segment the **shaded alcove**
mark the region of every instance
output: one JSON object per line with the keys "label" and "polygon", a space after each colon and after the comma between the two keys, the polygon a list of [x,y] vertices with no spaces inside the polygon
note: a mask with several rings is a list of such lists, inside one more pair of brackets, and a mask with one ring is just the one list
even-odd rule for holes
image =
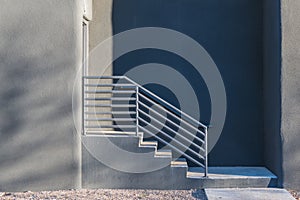
{"label": "shaded alcove", "polygon": [[[187,0],[155,0],[151,1],[143,0],[114,0],[112,10],[112,24],[113,34],[139,27],[160,27],[172,29],[186,34],[201,44],[208,52],[216,64],[222,76],[227,94],[227,116],[223,131],[219,140],[209,155],[210,165],[263,165],[263,99],[262,95],[263,79],[263,43],[262,39],[263,31],[263,13],[262,2],[258,0],[238,0],[225,2],[214,0],[209,1]],[[209,123],[211,111],[210,98],[206,87],[200,75],[195,72],[192,66],[184,60],[172,53],[153,49],[144,49],[128,53],[114,62],[113,67],[113,75],[120,75],[136,66],[147,63],[160,63],[170,66],[182,74],[188,79],[196,93],[200,103],[201,119],[204,123]],[[157,93],[172,103],[177,101],[164,95],[165,91],[161,90]]]}

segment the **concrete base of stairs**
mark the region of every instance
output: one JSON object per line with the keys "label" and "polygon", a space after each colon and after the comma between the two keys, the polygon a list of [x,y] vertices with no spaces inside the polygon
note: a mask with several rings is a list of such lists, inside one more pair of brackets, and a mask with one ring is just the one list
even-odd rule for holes
{"label": "concrete base of stairs", "polygon": [[[129,189],[172,189],[215,188],[233,188],[264,187],[275,187],[277,184],[277,177],[264,167],[209,167],[209,172],[208,177],[203,177],[203,168],[189,168],[184,160],[172,162],[172,156],[171,152],[158,151],[155,143],[141,143],[140,137],[109,137],[109,139],[98,136],[83,136],[82,141],[82,188],[89,188]],[[112,143],[118,147],[126,148],[127,153],[120,155],[123,152],[110,147]],[[159,170],[145,172],[145,169],[150,167]],[[123,167],[124,171],[115,170]],[[135,169],[134,173],[129,169]],[[109,167],[113,165],[117,168]],[[133,152],[133,154],[127,152]],[[101,161],[106,160],[106,162]]]}
{"label": "concrete base of stairs", "polygon": [[208,200],[221,200],[219,199],[226,200],[242,200],[240,199],[247,200],[294,200],[294,199],[289,192],[284,189],[272,188],[253,188],[233,189],[227,188],[225,189],[205,189],[205,193]]}
{"label": "concrete base of stairs", "polygon": [[205,178],[201,176],[201,172],[197,173],[190,169],[188,173],[186,168],[182,167],[174,167],[168,166],[154,172],[142,173],[126,173],[115,170],[103,164],[89,154],[89,153],[83,146],[82,169],[82,188],[96,188],[119,189],[172,189],[215,188],[228,188],[269,187],[275,187],[277,183],[277,178],[269,171],[265,168],[259,167],[209,167],[209,177]]}

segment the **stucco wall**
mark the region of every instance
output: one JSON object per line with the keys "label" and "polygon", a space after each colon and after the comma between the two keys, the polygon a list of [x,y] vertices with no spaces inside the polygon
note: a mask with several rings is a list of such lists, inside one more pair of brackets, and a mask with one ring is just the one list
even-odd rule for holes
{"label": "stucco wall", "polygon": [[89,34],[90,44],[89,48],[91,51],[101,42],[107,38],[112,36],[112,24],[111,20],[112,16],[112,8],[113,0],[93,0],[93,8],[92,6],[93,14],[93,19],[90,23],[90,30]]}
{"label": "stucco wall", "polygon": [[285,187],[294,188],[300,190],[300,150],[299,146],[300,128],[300,1],[281,1],[282,29],[282,83],[281,87],[282,93],[282,120],[281,127],[283,147],[282,151],[283,157],[283,183]]}
{"label": "stucco wall", "polygon": [[[13,191],[63,189],[80,187],[79,167],[80,151],[79,138],[74,125],[79,121],[76,117],[79,113],[78,106],[78,95],[75,95],[73,107],[75,111],[75,122],[73,118],[72,109],[72,95],[76,72],[80,68],[81,54],[81,46],[82,6],[81,0],[32,0],[28,1],[18,0],[1,0],[0,13],[0,125],[0,191]],[[79,88],[75,84],[75,89]]]}
{"label": "stucco wall", "polygon": [[[280,47],[280,1],[264,0],[264,21],[262,25],[262,1],[234,1],[220,5],[219,1],[213,0],[204,4],[196,0],[171,2],[174,7],[168,6],[168,1],[151,1],[147,8],[144,1],[128,1],[94,0],[93,17],[90,28],[90,50],[107,37],[126,29],[142,26],[161,26],[181,31],[199,41],[209,52],[219,67],[224,79],[228,95],[228,116],[224,132],[215,150],[211,154],[211,163],[217,165],[259,165],[264,164],[278,175],[281,184],[289,188],[300,189],[300,150],[299,146],[300,120],[300,93],[299,88],[300,66],[300,1],[281,1],[282,41],[282,53]],[[0,191],[15,191],[80,188],[80,152],[79,135],[74,126],[80,127],[80,92],[78,83],[74,84],[76,74],[81,66],[81,28],[83,5],[81,0],[32,0],[28,1],[18,0],[0,0],[0,104]],[[127,57],[128,66],[135,63],[136,57]],[[142,11],[146,8],[150,12],[159,14],[156,16],[149,16]],[[112,74],[112,68],[108,68],[108,74]],[[106,55],[112,57],[112,50]],[[73,87],[75,91],[72,105]],[[264,25],[264,33],[262,39],[262,29]],[[170,60],[169,54],[165,59]],[[179,62],[174,58],[174,63]],[[75,109],[74,115],[71,108]]]}
{"label": "stucco wall", "polygon": [[[105,40],[113,35],[112,12],[112,10],[113,0],[93,0],[93,19],[89,24],[89,44],[90,56],[93,57],[97,57],[96,53],[93,53],[99,44]],[[99,75],[102,70],[101,71],[101,66],[89,66],[88,74],[91,75]],[[107,49],[106,54],[107,59],[111,60],[112,62],[112,58],[113,52],[112,54],[113,48],[111,45],[111,48]],[[112,66],[109,66],[105,72],[104,74],[108,75],[112,75]]]}

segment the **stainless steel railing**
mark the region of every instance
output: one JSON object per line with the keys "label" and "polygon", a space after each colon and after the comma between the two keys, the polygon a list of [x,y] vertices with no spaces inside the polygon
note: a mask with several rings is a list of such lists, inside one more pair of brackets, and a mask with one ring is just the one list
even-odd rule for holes
{"label": "stainless steel railing", "polygon": [[[82,107],[83,113],[82,132],[84,135],[93,132],[105,129],[119,129],[126,132],[134,132],[137,136],[140,131],[148,134],[173,150],[179,153],[188,160],[196,165],[204,168],[204,176],[207,177],[208,171],[208,152],[207,141],[208,127],[187,114],[152,92],[125,76],[83,76],[83,102]],[[149,105],[157,105],[155,110]],[[162,110],[166,115],[161,114]],[[151,116],[148,112],[154,113]],[[166,123],[161,122],[162,118]],[[153,132],[160,133],[155,135]]]}

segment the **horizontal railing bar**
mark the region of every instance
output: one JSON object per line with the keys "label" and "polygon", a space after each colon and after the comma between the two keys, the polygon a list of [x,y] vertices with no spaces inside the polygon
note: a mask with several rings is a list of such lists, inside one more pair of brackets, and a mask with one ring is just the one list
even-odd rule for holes
{"label": "horizontal railing bar", "polygon": [[83,78],[88,79],[123,79],[126,77],[124,76],[83,76]]}
{"label": "horizontal railing bar", "polygon": [[100,97],[102,98],[95,97],[95,98],[88,97],[83,100],[101,101],[109,100],[116,101],[127,101],[136,100],[136,98],[132,97],[133,98],[129,97],[102,97],[104,98]]}
{"label": "horizontal railing bar", "polygon": [[[161,109],[167,112],[169,113],[167,114],[169,114],[178,120],[182,122],[191,128],[200,133],[205,137],[205,133],[204,133],[200,130],[197,128],[193,126],[189,123],[183,119],[182,119],[173,113],[168,111],[167,109],[163,107],[158,107]],[[155,102],[144,95],[140,93],[140,97],[141,96],[148,101],[152,103],[156,104]],[[204,142],[203,139],[202,142]],[[188,130],[187,132],[189,132]],[[140,102],[141,104],[141,101]]]}
{"label": "horizontal railing bar", "polygon": [[168,102],[164,100],[158,96],[156,95],[152,92],[140,85],[128,77],[126,76],[85,76],[82,78],[89,79],[124,79],[130,82],[134,85],[139,87],[146,92],[152,96],[156,98],[164,103],[168,106],[175,110],[182,115],[183,115],[190,120],[199,125],[205,128],[206,127],[207,129],[207,126],[196,120],[194,118],[187,114],[183,111],[179,110],[179,109]]}
{"label": "horizontal railing bar", "polygon": [[[204,140],[203,140],[195,135],[194,135],[184,128],[180,126],[171,120],[167,118],[169,117],[164,116],[148,106],[140,101],[139,103],[146,108],[150,110],[156,114],[157,115],[163,118],[169,122],[170,123],[182,130],[191,136],[195,139],[196,139],[201,142],[204,143]],[[201,147],[199,148],[203,151],[206,151]]]}
{"label": "horizontal railing bar", "polygon": [[135,85],[131,84],[84,84],[85,87],[136,87]]}
{"label": "horizontal railing bar", "polygon": [[138,119],[147,124],[157,131],[161,133],[170,139],[174,141],[181,146],[186,149],[190,151],[197,156],[198,156],[202,159],[204,160],[204,157],[202,156],[198,153],[193,150],[184,144],[174,138],[173,138],[169,135],[163,131],[156,127],[150,123],[149,123],[140,117]]}
{"label": "horizontal railing bar", "polygon": [[192,117],[184,112],[180,110],[176,107],[171,104],[158,96],[152,92],[145,88],[129,78],[125,76],[124,75],[124,79],[128,80],[128,81],[142,89],[142,90],[146,92],[157,99],[173,109],[190,120],[199,125],[205,128],[207,128],[207,126],[196,120]]}
{"label": "horizontal railing bar", "polygon": [[137,119],[131,118],[93,118],[89,119],[85,119],[85,121],[134,121]]}
{"label": "horizontal railing bar", "polygon": [[200,146],[195,143],[182,135],[177,133],[177,132],[165,124],[164,124],[158,120],[153,117],[154,116],[149,115],[143,111],[142,110],[138,110],[144,115],[147,116],[153,120],[155,121],[162,126],[167,128],[169,130],[177,135],[186,141],[187,142],[192,144],[190,145],[194,145],[193,146],[198,148],[205,152],[205,150]]}
{"label": "horizontal railing bar", "polygon": [[136,107],[136,105],[132,104],[133,105],[129,105],[125,104],[127,105],[121,104],[88,104],[84,106],[87,107],[114,107],[123,108],[132,107]]}
{"label": "horizontal railing bar", "polygon": [[201,163],[190,156],[188,155],[184,152],[179,149],[171,144],[167,142],[161,138],[154,134],[150,131],[143,127],[139,125],[139,129],[140,128],[157,139],[166,145],[172,148],[173,149],[186,157],[196,164],[200,165],[201,167],[205,168],[205,166]]}
{"label": "horizontal railing bar", "polygon": [[133,93],[136,91],[134,90],[98,90],[94,91],[85,91],[86,94],[93,94],[106,93],[121,94],[128,94]]}
{"label": "horizontal railing bar", "polygon": [[134,111],[113,111],[109,112],[85,112],[85,114],[95,115],[108,114],[118,115],[131,114],[136,114],[136,112]]}
{"label": "horizontal railing bar", "polygon": [[[173,120],[168,119],[168,117],[162,115],[150,107],[140,101],[139,104],[140,104],[146,108],[150,110],[161,117],[165,119],[169,122],[175,126],[179,128],[185,132],[199,141],[203,143],[204,143],[204,140],[203,140],[195,135],[194,135],[187,130],[181,126],[172,121]],[[204,137],[205,136],[201,131],[201,130],[195,128],[196,131],[201,133]],[[174,117],[179,120],[182,121],[180,118],[175,115]],[[192,128],[194,128],[193,126]]]}
{"label": "horizontal railing bar", "polygon": [[102,125],[94,126],[88,125],[84,127],[87,128],[134,128],[137,126],[133,125],[135,126],[131,125]]}

